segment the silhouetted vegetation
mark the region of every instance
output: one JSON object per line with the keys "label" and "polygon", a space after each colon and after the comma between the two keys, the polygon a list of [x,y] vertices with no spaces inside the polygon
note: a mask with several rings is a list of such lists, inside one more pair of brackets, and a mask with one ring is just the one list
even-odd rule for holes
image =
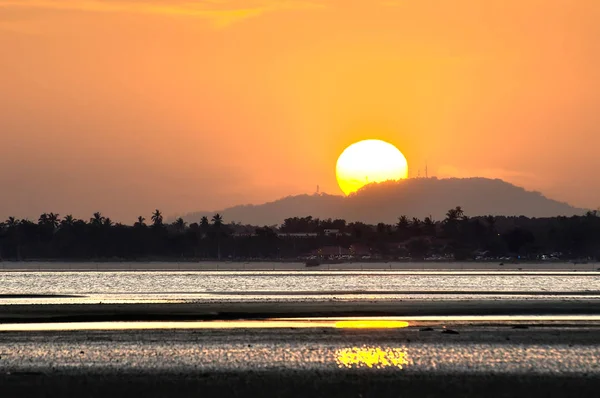
{"label": "silhouetted vegetation", "polygon": [[309,216],[288,218],[279,226],[256,226],[226,223],[220,214],[216,214],[210,219],[203,217],[195,223],[188,224],[181,217],[168,225],[159,209],[151,214],[148,225],[143,215],[131,226],[115,223],[100,213],[95,213],[88,221],[51,213],[42,214],[36,222],[11,217],[0,224],[0,259],[9,260],[59,259],[64,260],[106,260],[225,259],[238,260],[261,259],[293,259],[309,255],[335,256],[343,254],[349,259],[453,259],[458,260],[512,258],[531,259],[597,259],[600,255],[600,218],[597,212],[589,212],[583,216],[544,218],[510,217],[498,216],[468,217],[460,206],[448,210],[444,219],[435,221],[430,216],[422,220],[399,215],[396,225],[381,223],[373,225],[339,219],[320,219]]}

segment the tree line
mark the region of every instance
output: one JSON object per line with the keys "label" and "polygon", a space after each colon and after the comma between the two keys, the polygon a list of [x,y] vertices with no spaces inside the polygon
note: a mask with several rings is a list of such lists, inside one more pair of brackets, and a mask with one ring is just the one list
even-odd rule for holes
{"label": "tree line", "polygon": [[157,209],[147,220],[141,215],[133,225],[117,223],[97,212],[88,220],[77,219],[70,215],[63,217],[54,213],[43,213],[36,222],[10,217],[0,224],[0,260],[95,260],[108,259],[131,260],[174,259],[231,259],[235,260],[296,258],[314,253],[325,247],[336,247],[354,250],[359,247],[361,252],[386,259],[407,258],[420,259],[434,255],[463,260],[471,259],[478,256],[491,258],[507,256],[534,259],[544,255],[565,259],[585,258],[596,259],[600,257],[600,215],[594,211],[581,216],[544,218],[493,216],[468,217],[460,206],[449,210],[443,220],[411,218],[400,216],[395,224],[380,223],[373,225],[339,219],[320,219],[309,216],[287,218],[281,225],[265,226],[244,225],[234,222],[226,223],[220,214],[203,218],[189,225],[181,217],[171,223],[165,223],[162,213]]}

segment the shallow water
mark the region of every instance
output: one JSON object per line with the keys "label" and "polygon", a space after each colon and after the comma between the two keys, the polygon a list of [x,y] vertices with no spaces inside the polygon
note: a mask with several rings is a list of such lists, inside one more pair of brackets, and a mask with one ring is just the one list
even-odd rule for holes
{"label": "shallow water", "polygon": [[485,292],[546,295],[571,293],[595,295],[600,289],[600,273],[594,272],[485,272],[436,272],[408,271],[404,272],[386,271],[343,271],[317,272],[295,271],[210,271],[132,271],[112,272],[78,271],[51,272],[29,271],[23,272],[0,272],[0,295],[57,294],[77,294],[81,295],[108,294],[163,295],[190,295],[194,294],[233,295],[242,299],[246,296],[265,295],[313,295],[411,294],[426,295],[440,293],[477,295]]}
{"label": "shallow water", "polygon": [[[573,374],[598,375],[599,370],[596,365],[600,356],[600,349],[589,336],[580,333],[574,344],[569,344],[538,329],[534,332],[507,329],[487,328],[483,332],[487,337],[481,337],[482,330],[459,328],[461,334],[453,336],[442,335],[439,328],[429,334],[416,330],[370,331],[350,334],[342,331],[323,334],[321,330],[299,330],[281,329],[270,333],[263,330],[255,333],[245,329],[238,332],[227,329],[214,333],[187,332],[183,330],[155,330],[150,334],[132,330],[127,333],[89,330],[84,333],[44,332],[55,338],[44,339],[38,334],[5,334],[0,346],[0,352],[11,353],[2,357],[4,372],[68,372],[85,366],[85,372],[126,368],[131,370],[160,369],[181,372],[192,370],[196,376],[198,371],[249,370],[305,370],[363,369],[372,374],[383,369],[414,374],[481,374],[545,374],[557,377]],[[508,345],[505,339],[509,336],[521,344]],[[557,333],[568,331],[555,329]]]}

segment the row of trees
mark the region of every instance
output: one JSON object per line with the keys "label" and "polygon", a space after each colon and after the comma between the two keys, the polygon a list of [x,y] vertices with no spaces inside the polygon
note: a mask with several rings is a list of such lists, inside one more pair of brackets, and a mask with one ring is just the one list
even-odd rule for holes
{"label": "row of trees", "polygon": [[129,259],[159,257],[188,256],[209,258],[213,257],[220,258],[220,241],[229,235],[221,215],[215,214],[210,221],[207,217],[202,217],[199,223],[188,225],[181,217],[171,224],[166,224],[162,213],[157,209],[150,217],[150,222],[146,224],[146,218],[140,216],[132,226],[117,223],[97,212],[87,221],[68,215],[61,219],[59,215],[54,213],[43,213],[36,223],[29,220],[19,220],[11,216],[4,222],[0,223],[0,259],[89,259],[112,258]]}
{"label": "row of trees", "polygon": [[97,212],[88,221],[77,219],[70,215],[62,217],[54,213],[43,213],[36,222],[9,218],[0,224],[0,259],[10,260],[33,259],[70,259],[74,260],[112,258],[131,260],[176,258],[205,259],[292,258],[308,254],[326,246],[361,247],[372,254],[387,257],[406,257],[421,258],[432,254],[452,255],[457,259],[467,259],[482,253],[490,257],[507,256],[536,257],[542,254],[562,253],[563,258],[600,257],[600,218],[596,212],[589,212],[585,216],[545,218],[509,217],[498,216],[468,217],[460,206],[449,210],[443,220],[437,221],[429,217],[422,219],[400,216],[395,224],[382,223],[371,225],[339,219],[320,219],[309,216],[288,218],[279,226],[267,226],[259,227],[231,222],[226,225],[221,215],[216,214],[210,219],[204,216],[196,223],[188,224],[181,218],[167,224],[158,209],[151,215],[148,222],[141,215],[132,226],[117,223]]}

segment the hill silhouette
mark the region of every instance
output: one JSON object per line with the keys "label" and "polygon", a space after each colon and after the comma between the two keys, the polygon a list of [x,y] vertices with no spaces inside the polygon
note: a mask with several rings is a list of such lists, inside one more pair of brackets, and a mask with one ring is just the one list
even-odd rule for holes
{"label": "hill silhouette", "polygon": [[448,209],[460,206],[471,216],[492,215],[542,217],[582,215],[586,210],[547,198],[538,192],[528,191],[522,188],[498,179],[476,178],[451,178],[447,179],[427,178],[418,178],[391,182],[369,184],[348,197],[337,195],[322,194],[289,196],[275,201],[257,205],[242,205],[215,211],[190,213],[182,216],[187,222],[197,222],[203,216],[209,216],[219,212],[227,222],[232,221],[255,225],[270,225],[281,224],[287,217],[311,215],[316,218],[341,218],[349,222],[358,221],[374,224],[380,222],[395,223],[400,215],[422,218],[430,216],[438,220],[443,219]]}

